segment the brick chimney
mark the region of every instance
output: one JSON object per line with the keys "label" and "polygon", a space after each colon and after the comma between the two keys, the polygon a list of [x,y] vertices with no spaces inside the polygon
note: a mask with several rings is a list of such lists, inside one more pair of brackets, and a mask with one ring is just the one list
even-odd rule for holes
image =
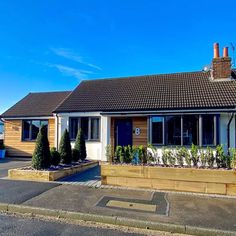
{"label": "brick chimney", "polygon": [[213,80],[228,79],[232,78],[231,77],[231,59],[228,55],[228,47],[224,47],[223,50],[223,57],[220,57],[219,49],[219,45],[218,43],[214,43],[214,56],[212,62],[212,71],[211,76]]}

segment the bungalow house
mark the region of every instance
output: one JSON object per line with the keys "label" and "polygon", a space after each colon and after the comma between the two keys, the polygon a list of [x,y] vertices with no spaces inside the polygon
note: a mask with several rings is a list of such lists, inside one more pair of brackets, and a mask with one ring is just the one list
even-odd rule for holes
{"label": "bungalow house", "polygon": [[[27,98],[22,99],[29,102],[24,103],[21,101],[6,112],[1,116],[6,123],[5,134],[5,142],[10,155],[25,154],[32,154],[32,142],[26,139],[35,139],[38,128],[45,119],[49,121],[49,137],[50,143],[58,147],[60,138],[63,132],[67,127],[73,145],[78,129],[83,129],[85,136],[88,156],[92,159],[105,160],[105,147],[109,144],[116,146],[148,144],[149,143],[160,147],[165,146],[171,147],[182,146],[189,146],[193,143],[202,147],[210,146],[214,147],[218,144],[223,144],[226,151],[228,147],[235,147],[236,143],[236,121],[235,117],[236,105],[236,70],[231,69],[231,59],[228,55],[228,48],[224,48],[222,58],[219,54],[219,46],[216,42],[214,46],[214,57],[210,67],[203,71],[153,75],[108,79],[82,81],[76,89],[70,93],[61,93],[59,97],[46,112],[41,111],[52,102],[51,98],[37,99],[33,106]],[[33,123],[37,117],[37,130],[34,131]],[[41,113],[45,113],[46,119]]]}
{"label": "bungalow house", "polygon": [[55,146],[55,131],[56,127],[55,122],[55,118],[53,112],[56,108],[71,92],[47,92],[43,93],[30,93],[25,97],[8,110],[1,115],[2,119],[5,125],[4,140],[7,150],[7,156],[32,156],[33,150],[34,152],[35,142],[40,126],[40,125],[44,124],[48,126],[48,137],[50,146]]}

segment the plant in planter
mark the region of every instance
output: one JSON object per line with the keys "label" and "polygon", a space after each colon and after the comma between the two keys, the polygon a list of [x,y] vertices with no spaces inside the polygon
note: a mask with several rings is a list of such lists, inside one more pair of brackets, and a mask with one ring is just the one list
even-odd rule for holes
{"label": "plant in planter", "polygon": [[201,163],[201,167],[206,167],[207,162],[207,158],[205,153],[204,150],[200,150],[200,155],[199,156]]}
{"label": "plant in planter", "polygon": [[69,134],[67,130],[66,128],[61,138],[60,144],[59,147],[59,151],[61,158],[63,164],[71,164],[72,159],[72,155],[70,139]]}
{"label": "plant in planter", "polygon": [[40,130],[37,136],[35,148],[32,158],[32,167],[38,170],[41,169],[45,169],[50,167],[51,163],[51,156],[50,152],[49,143],[47,135],[47,126],[43,125],[40,129]]}
{"label": "plant in planter", "polygon": [[132,149],[130,145],[126,146],[124,146],[124,162],[127,163],[131,163],[133,158]]}
{"label": "plant in planter", "polygon": [[176,162],[175,156],[172,150],[168,150],[167,153],[167,159],[170,166],[174,166]]}
{"label": "plant in planter", "polygon": [[122,146],[116,146],[115,157],[116,155],[116,160],[121,163],[125,162],[124,161],[124,157],[123,150]]}
{"label": "plant in planter", "polygon": [[207,162],[209,168],[213,168],[214,166],[214,159],[215,161],[214,154],[212,148],[208,147],[207,148],[205,153]]}
{"label": "plant in planter", "polygon": [[111,144],[109,144],[108,146],[107,144],[105,151],[106,151],[105,156],[106,154],[107,162],[108,160],[110,164],[113,163],[114,159],[114,157],[113,152],[114,154],[113,148]]}
{"label": "plant in planter", "polygon": [[58,166],[61,160],[61,158],[59,152],[57,151],[55,147],[53,147],[53,149],[52,147],[50,151],[51,155],[51,164],[54,166]]}
{"label": "plant in planter", "polygon": [[226,166],[226,162],[225,164],[226,158],[224,154],[223,145],[217,145],[216,148],[216,157],[215,155],[217,167],[220,168],[224,167],[225,168]]}
{"label": "plant in planter", "polygon": [[138,146],[133,145],[132,148],[132,157],[133,155],[132,163],[137,165],[138,164],[140,163],[140,151]]}
{"label": "plant in planter", "polygon": [[142,145],[141,144],[138,148],[139,156],[139,158],[142,164],[146,164],[147,162],[147,148]]}
{"label": "plant in planter", "polygon": [[6,150],[5,146],[3,142],[0,142],[0,159],[1,159],[5,158]]}
{"label": "plant in planter", "polygon": [[181,151],[185,162],[188,167],[191,167],[192,160],[189,152],[187,149],[188,148],[183,147],[181,148],[182,150]]}
{"label": "plant in planter", "polygon": [[184,161],[185,151],[183,147],[179,149],[177,148],[175,153],[177,164],[181,167],[183,167],[184,163]]}
{"label": "plant in planter", "polygon": [[234,148],[232,148],[231,151],[231,168],[235,169],[236,167],[236,149]]}
{"label": "plant in planter", "polygon": [[198,147],[196,145],[192,144],[191,147],[190,154],[191,152],[191,159],[193,163],[193,166],[196,167],[197,167],[199,160]]}
{"label": "plant in planter", "polygon": [[157,148],[152,145],[153,144],[148,144],[147,155],[147,161],[150,163],[156,162],[154,163],[159,164],[160,162],[160,158],[157,151]]}
{"label": "plant in planter", "polygon": [[74,152],[74,159],[72,160],[76,161],[80,160],[84,161],[86,159],[87,155],[85,140],[84,135],[82,129],[79,129],[79,130],[76,137],[75,143],[74,150],[78,150]]}
{"label": "plant in planter", "polygon": [[168,162],[169,150],[168,150],[164,148],[162,150],[162,161],[164,166],[167,166],[168,164]]}

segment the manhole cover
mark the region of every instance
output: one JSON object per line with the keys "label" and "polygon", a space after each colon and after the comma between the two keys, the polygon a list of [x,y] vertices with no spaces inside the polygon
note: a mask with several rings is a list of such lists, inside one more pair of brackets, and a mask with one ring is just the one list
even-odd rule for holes
{"label": "manhole cover", "polygon": [[169,204],[167,200],[167,194],[165,193],[154,193],[152,199],[153,200],[147,201],[149,200],[131,199],[121,198],[105,196],[97,203],[97,206],[110,208],[122,210],[145,212],[153,213],[163,215],[168,215],[169,208]]}

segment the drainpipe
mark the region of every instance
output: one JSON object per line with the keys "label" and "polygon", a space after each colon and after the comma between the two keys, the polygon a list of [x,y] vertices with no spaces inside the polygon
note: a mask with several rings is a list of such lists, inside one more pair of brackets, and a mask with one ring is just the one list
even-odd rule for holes
{"label": "drainpipe", "polygon": [[230,155],[230,149],[229,151],[230,145],[230,125],[234,116],[234,112],[232,112],[228,123],[227,126],[227,154]]}
{"label": "drainpipe", "polygon": [[58,128],[59,124],[58,120],[60,120],[58,118],[58,114],[56,114],[56,125],[57,123],[56,127],[57,125],[56,130],[57,128],[56,137],[56,148],[58,152],[58,139],[59,135],[58,137],[59,126]]}

